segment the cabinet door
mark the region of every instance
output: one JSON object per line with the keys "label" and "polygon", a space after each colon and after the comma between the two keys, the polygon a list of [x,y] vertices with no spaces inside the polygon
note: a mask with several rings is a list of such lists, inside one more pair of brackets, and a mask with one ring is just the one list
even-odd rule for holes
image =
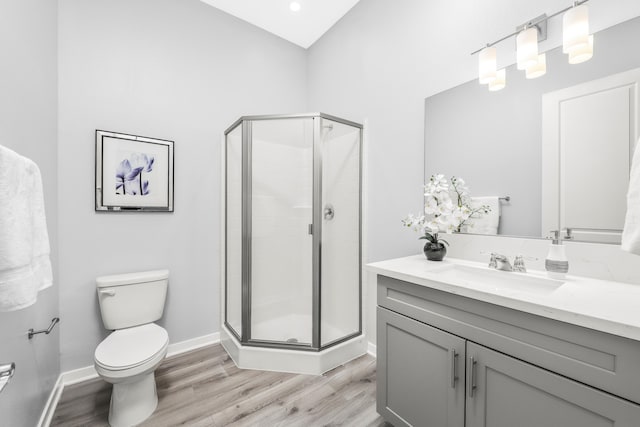
{"label": "cabinet door", "polygon": [[384,418],[395,426],[464,427],[464,401],[465,377],[464,373],[465,341],[458,337],[385,309],[377,307],[378,350],[377,361],[377,410]]}
{"label": "cabinet door", "polygon": [[467,427],[606,427],[638,427],[640,420],[640,406],[629,402],[505,355],[473,343],[467,341],[467,401],[466,405]]}

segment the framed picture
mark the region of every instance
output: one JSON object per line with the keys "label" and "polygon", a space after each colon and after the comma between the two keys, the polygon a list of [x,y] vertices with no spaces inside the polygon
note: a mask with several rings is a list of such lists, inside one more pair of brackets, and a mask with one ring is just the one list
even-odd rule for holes
{"label": "framed picture", "polygon": [[173,212],[174,156],[174,141],[96,130],[96,211],[152,211]]}

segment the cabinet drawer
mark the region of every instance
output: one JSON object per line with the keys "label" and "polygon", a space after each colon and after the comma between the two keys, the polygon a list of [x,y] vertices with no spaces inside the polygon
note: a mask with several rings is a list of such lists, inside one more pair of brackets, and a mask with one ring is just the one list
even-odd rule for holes
{"label": "cabinet drawer", "polygon": [[640,342],[534,315],[383,276],[378,276],[378,305],[507,354],[640,404]]}

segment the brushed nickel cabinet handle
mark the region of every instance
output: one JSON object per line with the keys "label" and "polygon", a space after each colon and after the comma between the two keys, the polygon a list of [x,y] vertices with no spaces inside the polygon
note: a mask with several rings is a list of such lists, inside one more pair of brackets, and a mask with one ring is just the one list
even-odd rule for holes
{"label": "brushed nickel cabinet handle", "polygon": [[451,349],[450,352],[450,358],[451,366],[450,364],[451,374],[451,387],[455,389],[456,385],[456,381],[458,380],[457,365],[457,359],[459,355],[456,353],[455,349]]}
{"label": "brushed nickel cabinet handle", "polygon": [[476,369],[477,362],[473,356],[472,355],[469,359],[470,368],[469,371],[469,397],[472,398],[474,397],[474,393],[476,388],[477,388],[476,379],[477,374]]}

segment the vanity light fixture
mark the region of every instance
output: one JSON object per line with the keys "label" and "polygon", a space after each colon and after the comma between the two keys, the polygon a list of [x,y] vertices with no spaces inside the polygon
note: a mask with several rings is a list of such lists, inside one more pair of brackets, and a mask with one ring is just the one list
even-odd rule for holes
{"label": "vanity light fixture", "polygon": [[577,64],[589,60],[593,55],[593,35],[589,35],[588,7],[584,4],[590,0],[574,0],[572,5],[548,16],[545,14],[538,17],[517,28],[515,32],[503,37],[481,49],[474,51],[472,55],[479,53],[479,83],[488,84],[489,90],[500,90],[506,86],[505,73],[496,72],[497,64],[495,45],[516,35],[516,48],[517,68],[525,71],[527,79],[533,79],[546,74],[546,55],[538,53],[538,42],[546,40],[547,24],[548,20],[563,13],[563,52],[568,54],[568,60],[570,64]]}

